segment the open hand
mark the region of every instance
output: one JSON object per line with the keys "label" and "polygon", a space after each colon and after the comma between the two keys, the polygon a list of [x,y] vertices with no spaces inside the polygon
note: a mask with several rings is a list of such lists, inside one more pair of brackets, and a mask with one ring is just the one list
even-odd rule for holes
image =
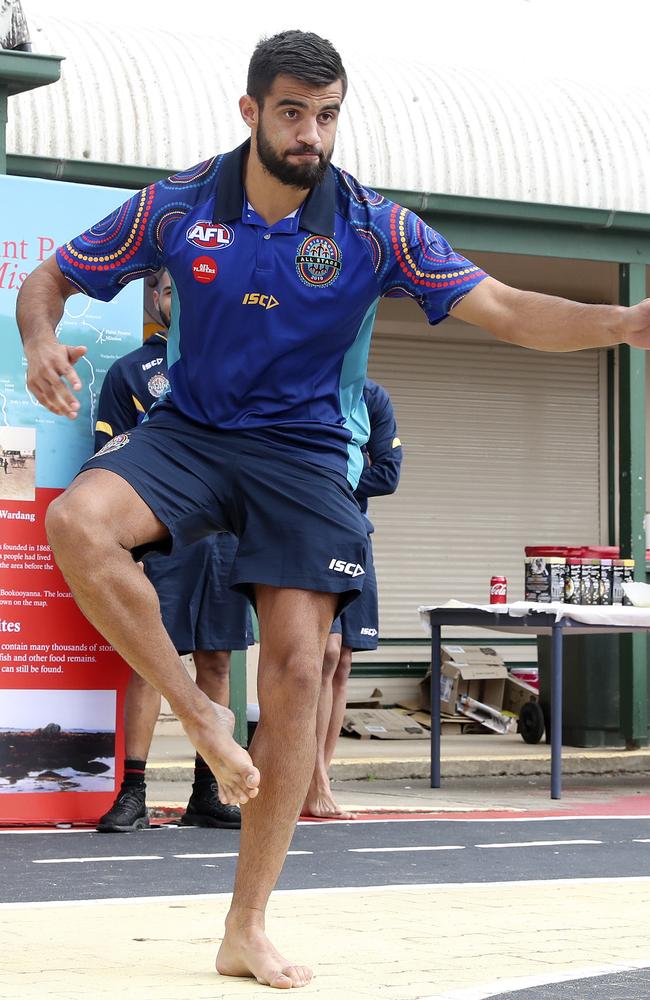
{"label": "open hand", "polygon": [[60,343],[53,337],[51,340],[35,342],[27,355],[28,363],[27,387],[40,403],[53,413],[75,419],[78,414],[80,403],[73,394],[81,389],[81,380],[73,366],[88,351],[85,346],[69,346]]}

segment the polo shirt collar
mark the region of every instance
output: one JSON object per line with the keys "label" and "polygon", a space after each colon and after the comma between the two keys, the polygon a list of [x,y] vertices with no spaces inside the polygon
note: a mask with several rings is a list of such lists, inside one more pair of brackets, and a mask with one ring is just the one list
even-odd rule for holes
{"label": "polo shirt collar", "polygon": [[[246,140],[241,146],[223,155],[217,181],[213,223],[226,222],[241,218],[244,205],[244,191],[242,179],[244,159],[250,147],[250,140]],[[310,192],[302,207],[300,215],[300,228],[319,235],[334,237],[336,196],[334,169],[330,166],[322,182]]]}

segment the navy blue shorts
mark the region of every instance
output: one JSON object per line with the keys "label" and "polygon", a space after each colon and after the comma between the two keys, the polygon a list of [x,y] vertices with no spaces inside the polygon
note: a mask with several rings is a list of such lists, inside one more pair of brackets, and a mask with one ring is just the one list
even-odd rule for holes
{"label": "navy blue shorts", "polygon": [[170,408],[154,408],[145,422],[110,441],[82,467],[82,471],[100,468],[114,472],[130,484],[169,531],[171,539],[137,548],[133,553],[136,559],[153,550],[165,552],[220,530],[231,532],[240,540],[229,583],[255,603],[255,584],[339,594],[338,612],[362,591],[368,542],[363,518],[348,481],[336,471],[305,461],[250,434],[217,430],[198,424]]}
{"label": "navy blue shorts", "polygon": [[331,632],[342,635],[342,645],[346,646],[355,651],[376,649],[378,645],[378,591],[370,536],[368,536],[368,555],[366,567],[366,575],[363,590],[359,598],[343,611],[334,621]]}
{"label": "navy blue shorts", "polygon": [[144,558],[144,571],[158,594],[163,623],[175,647],[181,655],[192,651],[243,650],[253,643],[252,619],[249,602],[243,595],[230,589],[229,584],[232,565],[237,549],[237,540],[232,534],[220,533],[181,548],[167,556],[152,552]]}

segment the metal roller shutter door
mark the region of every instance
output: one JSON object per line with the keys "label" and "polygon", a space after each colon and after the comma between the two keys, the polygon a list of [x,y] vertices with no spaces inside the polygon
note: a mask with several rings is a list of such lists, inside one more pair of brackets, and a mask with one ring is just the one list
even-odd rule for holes
{"label": "metal roller shutter door", "polygon": [[507,575],[510,600],[523,598],[523,549],[525,544],[598,544],[604,529],[604,427],[604,356],[596,350],[557,355],[525,350],[496,341],[451,319],[434,331],[426,324],[405,323],[383,322],[379,318],[370,357],[370,376],[386,386],[393,400],[405,453],[401,484],[395,496],[371,500],[370,513],[376,528],[375,551],[380,593],[380,636],[398,638],[422,635],[415,609],[419,605],[455,599],[487,603],[490,576]]}

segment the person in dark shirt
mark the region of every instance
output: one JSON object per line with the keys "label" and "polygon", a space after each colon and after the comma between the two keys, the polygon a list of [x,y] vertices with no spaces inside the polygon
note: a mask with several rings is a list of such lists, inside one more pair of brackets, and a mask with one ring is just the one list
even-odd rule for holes
{"label": "person in dark shirt", "polygon": [[[198,686],[217,704],[228,706],[231,649],[244,649],[253,639],[247,598],[228,589],[229,579],[238,539],[223,532],[188,545],[168,557],[153,552],[144,558],[143,566],[159,597],[162,620],[179,654],[192,652]],[[142,346],[114,362],[104,378],[98,405],[95,439],[96,449],[140,423],[150,409],[169,389],[167,374],[167,335],[171,320],[171,280],[165,270],[156,277],[153,298],[165,328],[153,333]],[[113,805],[98,821],[99,832],[129,832],[147,827],[145,768],[162,699],[159,692],[135,672],[131,674],[125,702],[125,770],[123,783]],[[238,828],[241,820],[239,807],[219,802],[216,780],[204,760],[197,753],[192,794],[180,822],[184,825]]]}
{"label": "person in dark shirt", "polygon": [[323,663],[323,673],[316,720],[317,752],[315,768],[302,811],[303,815],[327,818],[349,819],[353,816],[340,808],[333,797],[328,773],[345,714],[348,677],[352,668],[352,652],[377,649],[379,633],[378,595],[371,540],[374,527],[367,514],[369,498],[395,493],[399,482],[403,453],[391,399],[384,387],[367,378],[364,385],[363,397],[369,424],[369,440],[363,448],[364,466],[355,494],[367,526],[369,547],[364,587],[359,598],[346,608],[335,621],[327,641]]}

